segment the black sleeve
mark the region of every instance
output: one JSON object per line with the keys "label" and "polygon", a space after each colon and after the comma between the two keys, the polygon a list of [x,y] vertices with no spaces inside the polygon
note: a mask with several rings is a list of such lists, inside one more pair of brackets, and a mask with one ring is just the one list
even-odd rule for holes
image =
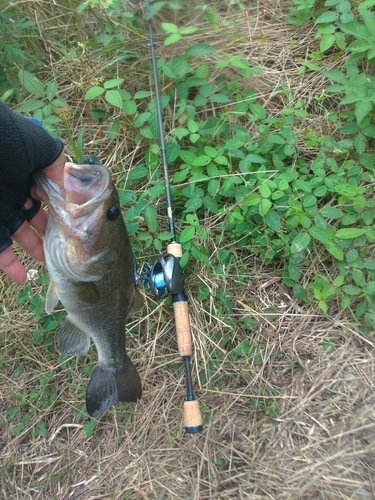
{"label": "black sleeve", "polygon": [[49,167],[60,155],[63,149],[62,142],[54,138],[38,124],[13,111],[0,101],[0,252],[11,244],[10,235],[27,219],[31,219],[30,214],[26,214],[22,209],[33,183],[32,171]]}

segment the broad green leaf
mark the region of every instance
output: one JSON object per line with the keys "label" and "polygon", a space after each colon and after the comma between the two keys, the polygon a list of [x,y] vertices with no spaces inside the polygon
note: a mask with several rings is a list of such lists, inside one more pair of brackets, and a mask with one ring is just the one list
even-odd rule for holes
{"label": "broad green leaf", "polygon": [[42,101],[34,100],[30,100],[22,103],[18,109],[18,111],[22,113],[27,112],[32,112],[43,107],[46,104]]}
{"label": "broad green leaf", "polygon": [[174,162],[177,158],[179,156],[180,148],[179,144],[178,144],[174,142],[168,142],[166,145],[166,151],[167,161],[170,162]]}
{"label": "broad green leaf", "polygon": [[146,18],[148,20],[149,20],[167,3],[162,1],[160,2],[155,2],[150,5],[147,11]]}
{"label": "broad green leaf", "polygon": [[344,213],[339,209],[335,207],[331,207],[327,206],[328,207],[323,207],[320,212],[322,216],[333,219],[337,219],[343,217],[344,215]]}
{"label": "broad green leaf", "polygon": [[199,124],[193,120],[189,120],[188,123],[188,128],[191,133],[194,133],[198,131],[199,129]]}
{"label": "broad green leaf", "polygon": [[122,98],[118,91],[116,90],[110,90],[105,93],[105,98],[108,103],[112,105],[121,109],[123,108],[123,103]]}
{"label": "broad green leaf", "polygon": [[354,113],[358,124],[359,126],[362,121],[371,111],[374,106],[374,104],[369,100],[364,100],[356,102],[355,107]]}
{"label": "broad green leaf", "polygon": [[54,98],[58,89],[58,83],[55,81],[53,81],[47,85],[46,91],[47,99],[51,102]]}
{"label": "broad green leaf", "polygon": [[137,110],[137,106],[135,102],[136,101],[131,100],[129,101],[124,101],[122,104],[122,108],[126,114],[130,115],[134,115],[135,114]]}
{"label": "broad green leaf", "polygon": [[266,223],[272,230],[277,232],[281,230],[281,222],[280,218],[278,214],[275,210],[269,210],[266,214],[264,218],[264,219]]}
{"label": "broad green leaf", "polygon": [[180,77],[184,75],[191,70],[191,66],[190,65],[186,59],[180,56],[175,56],[172,61],[173,69],[177,77]]}
{"label": "broad green leaf", "polygon": [[23,87],[31,94],[44,99],[45,95],[44,87],[38,78],[28,71],[20,69],[19,72],[19,79]]}
{"label": "broad green leaf", "polygon": [[345,33],[347,33],[354,36],[355,38],[368,39],[371,35],[367,29],[366,26],[358,22],[354,21],[351,22],[340,24],[340,29]]}
{"label": "broad green leaf", "polygon": [[194,211],[199,209],[202,206],[203,202],[201,197],[197,196],[196,197],[190,198],[185,204],[185,206],[186,210],[190,211]]}
{"label": "broad green leaf", "polygon": [[300,233],[296,235],[291,244],[291,254],[296,253],[301,251],[305,249],[309,244],[311,240],[310,235],[307,233]]}
{"label": "broad green leaf", "polygon": [[139,91],[134,94],[134,99],[141,99],[150,97],[151,94],[150,91]]}
{"label": "broad green leaf", "polygon": [[164,30],[169,33],[174,33],[172,34],[178,33],[178,28],[175,24],[171,23],[167,23],[164,22],[160,24]]}
{"label": "broad green leaf", "polygon": [[180,151],[179,155],[182,160],[189,165],[192,165],[195,160],[196,160],[197,156],[191,151],[187,151],[183,150],[181,151]]}
{"label": "broad green leaf", "polygon": [[220,183],[219,179],[210,179],[207,186],[208,193],[213,197],[215,197],[216,196],[218,191],[220,188]]}
{"label": "broad green leaf", "polygon": [[188,48],[184,53],[188,56],[200,57],[211,53],[216,52],[216,48],[214,46],[207,43],[197,43]]}
{"label": "broad green leaf", "polygon": [[267,214],[271,207],[272,206],[272,202],[268,199],[261,199],[260,201],[259,208],[259,212],[261,216],[265,216]]}
{"label": "broad green leaf", "polygon": [[179,32],[183,35],[191,34],[197,31],[198,29],[197,27],[189,26],[188,26],[180,29]]}
{"label": "broad green leaf", "polygon": [[336,35],[331,34],[323,36],[320,42],[320,51],[323,53],[332,47],[336,40],[335,36]]}
{"label": "broad green leaf", "polygon": [[217,155],[217,151],[216,149],[208,145],[204,147],[204,152],[211,158],[215,158]]}
{"label": "broad green leaf", "polygon": [[140,165],[138,166],[133,168],[129,171],[128,175],[128,179],[131,180],[138,180],[147,176],[148,172],[148,169],[144,166]]}
{"label": "broad green leaf", "polygon": [[329,241],[327,245],[326,243],[326,248],[329,253],[334,256],[337,260],[342,261],[344,260],[344,256],[342,248],[337,245],[331,241]]}
{"label": "broad green leaf", "polygon": [[315,24],[327,23],[331,23],[337,20],[339,16],[340,15],[336,12],[332,11],[326,11],[320,16],[316,19]]}
{"label": "broad green leaf", "polygon": [[221,103],[231,102],[230,98],[224,94],[214,94],[209,97],[210,102]]}
{"label": "broad green leaf", "polygon": [[325,76],[333,81],[340,83],[345,86],[347,82],[348,81],[344,73],[336,69],[332,69],[330,70],[324,71],[322,72],[324,76]]}
{"label": "broad green leaf", "polygon": [[144,215],[145,215],[146,223],[148,228],[152,233],[156,233],[158,229],[157,213],[156,208],[152,205],[147,205],[143,211]]}
{"label": "broad green leaf", "polygon": [[359,295],[362,291],[360,287],[356,285],[346,285],[342,287],[342,290],[348,295]]}
{"label": "broad green leaf", "polygon": [[329,243],[329,239],[325,231],[322,229],[316,226],[311,226],[313,227],[309,228],[309,234],[315,239],[325,244]]}
{"label": "broad green leaf", "polygon": [[118,79],[114,79],[106,81],[103,85],[105,89],[109,89],[117,86],[124,82],[124,78],[116,78]]}
{"label": "broad green leaf", "polygon": [[167,37],[165,41],[164,40],[164,45],[167,46],[177,42],[181,39],[181,35],[178,33],[174,33]]}
{"label": "broad green leaf", "polygon": [[183,137],[188,135],[189,133],[189,131],[185,128],[176,128],[170,132],[171,134],[176,136],[179,137]]}
{"label": "broad green leaf", "polygon": [[99,96],[105,92],[104,88],[97,86],[93,86],[95,87],[91,87],[86,93],[84,97],[85,100],[90,100],[95,98]]}
{"label": "broad green leaf", "polygon": [[335,237],[341,239],[353,239],[363,235],[367,233],[367,229],[355,228],[342,228],[344,229],[340,229],[335,233]]}
{"label": "broad green leaf", "polygon": [[252,193],[245,197],[241,204],[245,206],[253,206],[257,205],[260,201],[260,195],[256,193]]}
{"label": "broad green leaf", "polygon": [[204,166],[210,163],[211,159],[209,156],[205,155],[201,155],[195,159],[192,165],[195,166]]}
{"label": "broad green leaf", "polygon": [[246,156],[245,160],[249,163],[254,163],[261,164],[266,162],[266,160],[261,156],[254,154],[250,154]]}

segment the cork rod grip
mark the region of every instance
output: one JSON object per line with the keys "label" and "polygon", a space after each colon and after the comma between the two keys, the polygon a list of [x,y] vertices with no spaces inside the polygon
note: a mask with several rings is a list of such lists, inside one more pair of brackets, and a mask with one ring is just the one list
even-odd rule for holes
{"label": "cork rod grip", "polygon": [[180,356],[191,356],[192,352],[192,344],[188,311],[188,302],[175,302],[173,305],[176,329],[178,348]]}
{"label": "cork rod grip", "polygon": [[203,422],[199,407],[199,403],[196,399],[192,401],[184,401],[184,425],[186,429],[197,428],[202,427]]}

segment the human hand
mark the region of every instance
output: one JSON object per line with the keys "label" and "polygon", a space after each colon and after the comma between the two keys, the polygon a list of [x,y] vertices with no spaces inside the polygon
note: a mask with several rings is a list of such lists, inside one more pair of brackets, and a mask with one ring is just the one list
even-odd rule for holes
{"label": "human hand", "polygon": [[[31,257],[38,261],[43,262],[45,259],[44,255],[43,244],[38,234],[44,234],[47,225],[48,213],[41,207],[30,221],[26,221],[12,234],[12,238],[24,248],[29,253]],[[17,258],[12,247],[10,246],[0,253],[0,267],[7,275],[12,280],[20,284],[26,281],[27,275],[26,269],[23,265]],[[61,187],[63,186],[63,172],[66,160],[64,153],[61,153],[52,165],[43,170],[46,176]],[[33,205],[33,201],[29,197],[24,206],[25,210],[30,209]],[[33,190],[33,197],[39,199],[41,198],[37,190]]]}

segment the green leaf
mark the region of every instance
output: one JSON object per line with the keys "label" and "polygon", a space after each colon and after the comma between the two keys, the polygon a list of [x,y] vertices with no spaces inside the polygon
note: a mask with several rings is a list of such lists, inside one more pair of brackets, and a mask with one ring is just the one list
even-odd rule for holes
{"label": "green leaf", "polygon": [[346,285],[342,287],[342,290],[348,295],[359,295],[361,292],[362,291],[360,287],[355,285]]}
{"label": "green leaf", "polygon": [[335,237],[341,239],[353,239],[363,235],[367,233],[367,229],[355,228],[342,228],[344,229],[340,229],[335,233]]}
{"label": "green leaf", "polygon": [[103,83],[105,84],[103,85],[105,89],[109,89],[117,86],[124,82],[124,78],[119,78],[115,79],[109,80]]}
{"label": "green leaf", "polygon": [[342,261],[344,260],[344,256],[342,248],[341,248],[330,240],[326,246],[326,250],[337,259],[337,260]]}
{"label": "green leaf", "polygon": [[231,102],[230,98],[224,94],[214,94],[209,97],[210,102],[221,103]]}
{"label": "green leaf", "polygon": [[337,20],[339,16],[340,15],[336,12],[332,11],[326,11],[316,19],[315,24],[327,23],[331,23]]}
{"label": "green leaf", "polygon": [[169,33],[174,33],[172,34],[178,33],[178,28],[175,24],[171,23],[168,23],[162,22],[161,25],[164,30]]}
{"label": "green leaf", "polygon": [[177,42],[181,39],[181,35],[178,33],[174,33],[167,37],[165,41],[164,40],[164,45],[167,46]]}
{"label": "green leaf", "polygon": [[19,72],[19,79],[23,87],[31,94],[44,99],[45,95],[44,87],[38,78],[28,71],[20,69]]}
{"label": "green leaf", "polygon": [[194,226],[188,226],[181,232],[180,237],[180,242],[182,243],[186,242],[191,241],[195,234],[196,230]]}
{"label": "green leaf", "polygon": [[53,81],[47,85],[46,91],[47,99],[51,102],[54,98],[58,89],[58,83],[55,81]]}
{"label": "green leaf", "polygon": [[137,105],[134,100],[129,100],[131,101],[124,101],[122,104],[122,108],[126,114],[130,115],[134,115],[136,113],[137,109]]}
{"label": "green leaf", "polygon": [[178,137],[183,137],[189,135],[189,131],[185,128],[177,128],[173,130],[170,133]]}
{"label": "green leaf", "polygon": [[190,65],[186,59],[180,56],[175,56],[172,61],[173,69],[177,77],[180,77],[184,75],[191,70],[191,66]]}
{"label": "green leaf", "polygon": [[334,43],[336,39],[335,36],[336,35],[331,34],[323,36],[320,42],[320,50],[322,53],[328,50]]}
{"label": "green leaf", "polygon": [[152,233],[156,233],[158,229],[158,225],[157,214],[156,208],[152,205],[147,205],[143,211],[144,215],[145,215],[146,223],[148,228]]}
{"label": "green leaf", "polygon": [[301,251],[305,249],[309,244],[311,240],[310,235],[307,233],[300,233],[296,235],[291,244],[291,254],[296,253]]}
{"label": "green leaf", "polygon": [[325,244],[329,243],[329,239],[325,231],[322,229],[316,226],[312,226],[309,230],[309,234],[315,239]]}
{"label": "green leaf", "polygon": [[344,213],[339,209],[335,207],[330,207],[328,206],[321,209],[320,212],[322,216],[333,219],[337,219],[343,217],[344,215]]}
{"label": "green leaf", "polygon": [[22,113],[27,112],[32,112],[43,107],[46,104],[42,101],[34,100],[30,100],[22,103],[18,109],[18,111]]}
{"label": "green leaf", "polygon": [[277,232],[281,230],[281,222],[280,218],[278,214],[275,210],[269,210],[266,214],[264,218],[264,219],[266,223],[272,230]]}
{"label": "green leaf", "polygon": [[373,104],[370,100],[362,100],[357,102],[356,101],[354,113],[358,124],[359,125],[365,117],[369,114],[372,109],[374,105]]}
{"label": "green leaf", "polygon": [[183,35],[191,34],[197,31],[198,29],[197,27],[189,26],[188,26],[180,29],[179,32]]}
{"label": "green leaf", "polygon": [[347,33],[354,36],[355,38],[359,38],[367,40],[371,35],[368,31],[366,27],[362,24],[358,22],[354,21],[351,22],[340,24],[340,29],[345,33]]}
{"label": "green leaf", "polygon": [[272,205],[272,202],[268,199],[266,199],[262,198],[260,202],[259,208],[259,212],[261,216],[265,216],[268,212],[270,209]]}
{"label": "green leaf", "polygon": [[241,203],[242,205],[247,206],[252,206],[257,205],[260,201],[260,195],[256,193],[252,193],[244,198],[244,199]]}
{"label": "green leaf", "polygon": [[133,168],[129,171],[128,175],[128,179],[131,180],[138,180],[143,178],[147,176],[148,172],[148,169],[144,166],[140,165],[138,166]]}
{"label": "green leaf", "polygon": [[99,96],[104,93],[104,88],[103,88],[99,86],[93,86],[95,87],[91,87],[86,93],[84,97],[85,100],[90,100],[95,98]]}
{"label": "green leaf", "polygon": [[211,159],[210,157],[206,155],[202,155],[195,159],[193,163],[191,164],[194,166],[204,166],[210,163]]}
{"label": "green leaf", "polygon": [[213,46],[207,43],[198,43],[189,47],[185,52],[186,55],[189,56],[199,57],[212,53],[216,52],[216,48]]}
{"label": "green leaf", "polygon": [[207,186],[207,190],[209,194],[213,197],[215,197],[216,196],[218,191],[220,188],[220,181],[217,179],[210,179]]}
{"label": "green leaf", "polygon": [[108,103],[112,105],[121,109],[123,108],[123,103],[122,98],[118,91],[119,90],[110,90],[105,93],[105,98]]}
{"label": "green leaf", "polygon": [[342,85],[346,85],[347,81],[348,81],[344,73],[336,69],[330,69],[332,70],[322,71],[323,75],[332,80],[342,84]]}
{"label": "green leaf", "polygon": [[197,210],[202,206],[203,202],[202,198],[198,196],[191,198],[185,203],[185,208],[189,211],[193,211]]}
{"label": "green leaf", "polygon": [[134,94],[134,99],[141,99],[150,97],[151,94],[150,91],[139,91]]}
{"label": "green leaf", "polygon": [[148,20],[149,20],[167,3],[165,2],[153,2],[149,7],[147,11],[146,18]]}

